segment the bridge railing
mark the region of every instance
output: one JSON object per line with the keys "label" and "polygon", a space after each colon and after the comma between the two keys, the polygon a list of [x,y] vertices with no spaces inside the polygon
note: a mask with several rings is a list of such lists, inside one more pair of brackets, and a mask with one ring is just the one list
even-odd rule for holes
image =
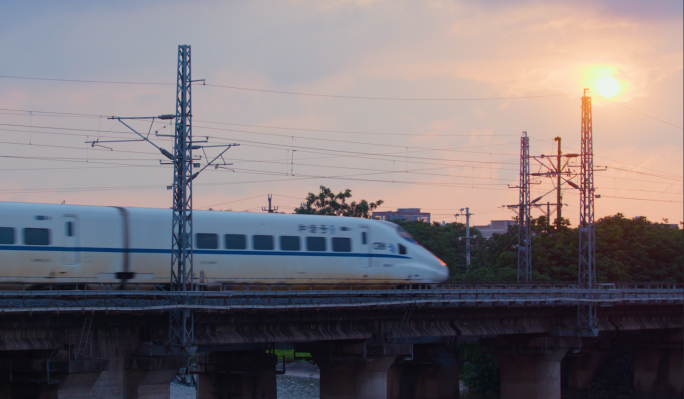
{"label": "bridge railing", "polygon": [[[494,291],[498,290],[515,291],[534,290],[539,291],[565,289],[579,289],[576,282],[558,281],[528,282],[523,283],[515,282],[499,282],[452,281],[445,283],[434,284],[364,283],[316,283],[312,284],[290,283],[206,282],[196,283],[194,291],[221,292],[228,292],[235,293],[244,291],[261,292],[278,292],[282,291],[295,292],[326,292],[331,291],[341,293],[352,291],[356,292],[371,291],[377,292],[392,291],[397,293],[426,292],[435,292],[445,290],[483,290]],[[107,283],[93,282],[73,284],[28,284],[24,282],[2,282],[0,286],[0,294],[20,291],[30,295],[62,295],[67,292],[95,291],[99,292],[108,291],[123,293],[130,291],[147,291],[162,292],[166,291],[165,285],[150,283],[130,283],[123,285],[119,283]],[[599,282],[594,290],[684,290],[684,283],[662,282]]]}
{"label": "bridge railing", "polygon": [[344,307],[349,308],[375,306],[408,306],[462,307],[477,306],[495,307],[528,306],[571,306],[590,303],[601,306],[665,304],[684,304],[684,285],[672,283],[621,283],[589,289],[578,289],[574,284],[562,283],[484,283],[461,282],[428,286],[420,285],[400,289],[393,287],[381,289],[353,284],[346,289],[319,289],[313,285],[306,289],[292,285],[247,285],[238,289],[226,290],[224,285],[200,284],[197,291],[176,292],[136,289],[118,290],[111,287],[99,290],[10,290],[0,291],[0,314],[30,311],[119,310],[129,311],[186,308],[213,310],[238,309],[272,309]]}

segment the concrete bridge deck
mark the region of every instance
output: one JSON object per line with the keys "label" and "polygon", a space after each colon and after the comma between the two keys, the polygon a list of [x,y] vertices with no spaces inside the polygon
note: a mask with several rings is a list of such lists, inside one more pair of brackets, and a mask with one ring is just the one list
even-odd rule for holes
{"label": "concrete bridge deck", "polygon": [[[606,283],[593,290],[578,289],[573,283],[457,283],[434,286],[382,289],[360,285],[331,290],[321,286],[200,284],[198,290],[184,293],[137,289],[118,290],[116,286],[102,286],[95,290],[0,290],[0,397],[93,398],[169,398],[169,383],[180,367],[192,366],[199,378],[198,398],[275,398],[276,359],[268,351],[279,346],[310,352],[321,369],[321,397],[333,399],[362,398],[458,398],[457,342],[478,340],[497,354],[501,362],[502,398],[559,398],[561,384],[584,390],[610,358],[614,345],[627,342],[635,351],[634,389],[644,393],[682,394],[682,328],[684,324],[684,285],[667,283],[644,284]],[[187,354],[166,345],[170,310],[192,308],[197,355],[189,366]],[[597,307],[598,336],[574,335],[578,304],[593,304]]]}

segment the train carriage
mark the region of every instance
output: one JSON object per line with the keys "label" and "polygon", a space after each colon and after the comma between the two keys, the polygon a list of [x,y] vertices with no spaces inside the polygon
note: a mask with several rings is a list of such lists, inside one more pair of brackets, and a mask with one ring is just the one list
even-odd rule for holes
{"label": "train carriage", "polygon": [[[377,220],[311,215],[266,214],[213,211],[193,211],[193,236],[187,240],[193,251],[194,279],[215,283],[258,284],[367,284],[439,283],[447,279],[448,269],[444,263],[418,244],[400,227],[392,223]],[[2,202],[0,208],[0,282],[35,284],[116,283],[144,283],[165,284],[169,282],[172,227],[171,209],[157,209],[17,203]]]}

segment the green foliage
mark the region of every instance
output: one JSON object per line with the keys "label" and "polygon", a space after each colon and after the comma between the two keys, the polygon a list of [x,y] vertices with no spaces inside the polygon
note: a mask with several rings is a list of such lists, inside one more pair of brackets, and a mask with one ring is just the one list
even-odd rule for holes
{"label": "green foliage", "polygon": [[306,203],[301,207],[295,209],[295,214],[306,214],[329,215],[367,218],[371,218],[372,211],[382,204],[384,200],[379,200],[375,202],[369,202],[362,200],[358,203],[354,201],[348,204],[346,200],[352,196],[350,188],[335,195],[328,187],[320,186],[320,193],[316,195],[310,192],[306,198]]}
{"label": "green foliage", "polygon": [[478,343],[464,343],[459,345],[459,353],[461,365],[459,372],[460,377],[469,388],[479,390],[488,393],[498,392],[500,385],[500,367],[498,359],[492,352],[486,348],[482,348]]}
{"label": "green foliage", "polygon": [[[295,361],[294,354],[294,349],[275,349],[273,353],[276,355],[279,360],[283,360],[283,358],[285,362],[291,362]],[[297,352],[297,361],[306,361],[300,358],[311,358],[311,354],[307,352]]]}
{"label": "green foliage", "polygon": [[[681,266],[684,262],[684,230],[667,228],[650,222],[644,218],[636,220],[626,218],[619,213],[613,216],[605,217],[596,222],[596,257],[598,281],[653,281],[684,282],[684,273]],[[533,227],[532,258],[533,281],[572,281],[577,279],[579,232],[566,221],[558,231],[552,226],[546,226],[545,218],[534,219]],[[496,235],[487,241],[484,249],[475,252],[472,261],[473,269],[464,277],[469,280],[486,281],[516,280],[517,276],[517,242],[518,226],[511,226],[506,234]]]}

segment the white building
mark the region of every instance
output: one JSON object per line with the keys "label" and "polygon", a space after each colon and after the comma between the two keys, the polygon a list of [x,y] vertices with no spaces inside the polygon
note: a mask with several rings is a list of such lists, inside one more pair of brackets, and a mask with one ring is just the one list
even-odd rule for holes
{"label": "white building", "polygon": [[517,225],[517,222],[513,220],[492,220],[491,223],[485,226],[472,226],[481,232],[483,238],[491,238],[495,234],[505,234],[508,230],[509,226]]}

